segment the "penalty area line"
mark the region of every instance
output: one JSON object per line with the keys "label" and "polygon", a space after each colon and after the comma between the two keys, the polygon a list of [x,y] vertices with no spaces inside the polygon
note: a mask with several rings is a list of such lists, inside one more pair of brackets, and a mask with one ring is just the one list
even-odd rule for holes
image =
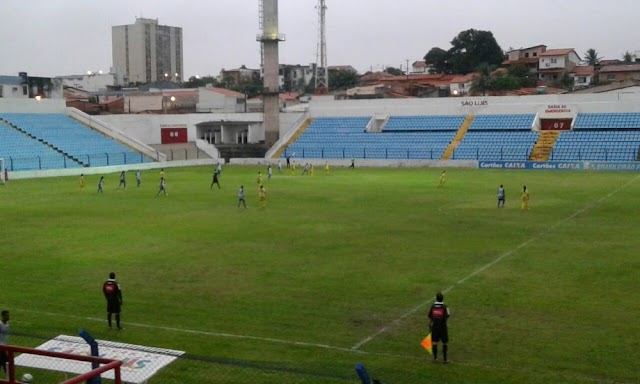
{"label": "penalty area line", "polygon": [[[567,217],[559,221],[542,231],[534,235],[514,248],[498,256],[497,258],[475,270],[441,292],[448,293],[456,287],[463,284],[472,278],[492,267],[526,247],[534,241],[539,239],[547,235],[560,226],[572,220],[580,214],[587,212],[621,191],[639,179],[640,175],[633,178],[614,190],[595,201],[588,204]],[[370,335],[360,341],[351,347],[352,350],[358,350],[366,344],[382,334],[399,325],[406,319],[425,307],[432,304],[435,300],[431,299],[420,304]]]}

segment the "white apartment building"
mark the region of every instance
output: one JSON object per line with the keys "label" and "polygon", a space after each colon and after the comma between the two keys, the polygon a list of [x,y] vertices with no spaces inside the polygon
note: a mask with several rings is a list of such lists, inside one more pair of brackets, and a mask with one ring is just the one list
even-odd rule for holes
{"label": "white apartment building", "polygon": [[112,44],[113,66],[117,75],[124,85],[131,83],[146,83],[158,81],[183,81],[183,41],[182,28],[160,25],[157,19],[136,18],[135,24],[112,27]]}

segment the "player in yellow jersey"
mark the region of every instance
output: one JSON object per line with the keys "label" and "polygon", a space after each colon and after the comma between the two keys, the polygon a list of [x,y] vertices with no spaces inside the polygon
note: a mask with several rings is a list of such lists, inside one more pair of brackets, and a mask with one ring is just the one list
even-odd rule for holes
{"label": "player in yellow jersey", "polygon": [[314,166],[312,163],[310,166],[310,176],[314,176]]}
{"label": "player in yellow jersey", "polygon": [[443,171],[440,176],[439,181],[439,187],[443,187],[445,183],[446,171]]}
{"label": "player in yellow jersey", "polygon": [[328,161],[326,161],[325,164],[324,168],[325,172],[325,174],[327,174],[328,175],[330,171]]}
{"label": "player in yellow jersey", "polygon": [[164,169],[161,169],[159,176],[160,176],[160,179],[164,179],[165,175]]}
{"label": "player in yellow jersey", "polygon": [[84,191],[83,190],[84,184],[84,176],[82,173],[79,178],[79,184],[80,192]]}
{"label": "player in yellow jersey", "polygon": [[260,187],[262,184],[262,176],[261,172],[258,172],[257,181],[257,183]]}
{"label": "player in yellow jersey", "polygon": [[529,210],[528,206],[529,198],[529,193],[526,186],[523,186],[523,189],[521,193],[521,209],[524,210]]}
{"label": "player in yellow jersey", "polygon": [[266,196],[267,198],[266,190],[263,185],[260,185],[259,192],[259,204],[260,208],[265,208],[266,206]]}
{"label": "player in yellow jersey", "polygon": [[296,164],[295,161],[291,161],[291,175],[295,175],[296,168]]}

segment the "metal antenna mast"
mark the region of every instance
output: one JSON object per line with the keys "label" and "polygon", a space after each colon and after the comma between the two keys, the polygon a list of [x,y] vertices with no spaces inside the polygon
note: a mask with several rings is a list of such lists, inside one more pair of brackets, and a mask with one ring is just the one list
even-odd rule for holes
{"label": "metal antenna mast", "polygon": [[[259,30],[260,34],[263,34],[263,29],[264,9],[263,0],[259,0]],[[261,41],[260,44],[260,69],[263,70],[264,62],[264,45]]]}
{"label": "metal antenna mast", "polygon": [[319,24],[319,37],[318,41],[316,62],[315,81],[316,94],[328,94],[329,90],[329,80],[328,75],[327,54],[326,29],[326,5],[325,0],[318,0],[318,7],[317,5]]}

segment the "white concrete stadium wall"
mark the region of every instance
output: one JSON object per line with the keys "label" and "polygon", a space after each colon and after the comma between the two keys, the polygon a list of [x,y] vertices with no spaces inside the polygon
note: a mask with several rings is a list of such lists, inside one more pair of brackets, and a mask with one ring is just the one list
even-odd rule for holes
{"label": "white concrete stadium wall", "polygon": [[64,114],[66,108],[65,99],[43,99],[39,101],[32,99],[16,99],[0,98],[0,113],[59,113]]}
{"label": "white concrete stadium wall", "polygon": [[214,114],[146,115],[105,115],[95,116],[95,119],[103,121],[122,131],[127,135],[145,144],[150,145],[161,144],[161,126],[187,126],[188,134],[188,141],[194,142],[198,139],[195,125],[206,122],[232,122],[251,123],[262,122],[262,114],[258,113],[227,114],[223,113],[216,113]]}
{"label": "white concrete stadium wall", "polygon": [[309,107],[310,117],[353,116],[371,116],[382,113],[398,116],[407,115],[464,115],[473,114],[477,115],[488,114],[535,114],[547,105],[574,105],[578,113],[625,112],[640,112],[640,94],[607,93],[606,94],[548,95],[499,97],[489,97],[409,99],[353,100],[341,101],[336,101],[331,97],[313,97]]}

